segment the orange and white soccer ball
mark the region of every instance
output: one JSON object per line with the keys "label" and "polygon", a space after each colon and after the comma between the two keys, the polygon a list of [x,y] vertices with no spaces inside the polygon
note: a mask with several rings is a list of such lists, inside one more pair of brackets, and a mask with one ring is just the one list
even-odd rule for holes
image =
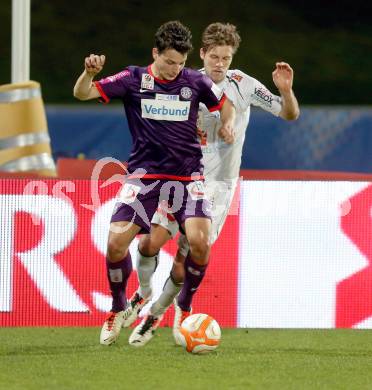
{"label": "orange and white soccer ball", "polygon": [[220,343],[221,335],[221,330],[219,325],[214,318],[206,314],[199,313],[188,316],[182,323],[180,329],[179,340],[181,344],[188,352],[196,354],[202,354],[210,352],[216,349]]}

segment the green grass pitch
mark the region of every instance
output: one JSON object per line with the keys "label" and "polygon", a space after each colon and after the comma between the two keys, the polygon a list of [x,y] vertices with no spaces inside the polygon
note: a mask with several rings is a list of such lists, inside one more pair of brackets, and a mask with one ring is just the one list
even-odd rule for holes
{"label": "green grass pitch", "polygon": [[127,345],[128,329],[123,331],[117,343],[109,347],[100,346],[98,342],[99,328],[1,328],[0,333],[0,389],[47,390],[160,389],[214,389],[294,389],[298,390],[309,389],[372,389],[372,330],[289,330],[223,329],[222,341],[218,350],[210,354],[201,356],[189,354],[180,347],[174,346],[170,328],[159,329],[153,340],[145,347],[136,349]]}

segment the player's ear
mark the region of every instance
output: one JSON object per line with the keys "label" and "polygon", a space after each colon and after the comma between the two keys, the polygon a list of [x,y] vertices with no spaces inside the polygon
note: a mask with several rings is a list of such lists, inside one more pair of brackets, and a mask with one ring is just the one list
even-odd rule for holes
{"label": "player's ear", "polygon": [[154,60],[156,60],[159,54],[159,53],[157,48],[153,48],[152,51],[152,55]]}
{"label": "player's ear", "polygon": [[204,48],[200,48],[200,57],[203,61],[205,57],[205,52]]}

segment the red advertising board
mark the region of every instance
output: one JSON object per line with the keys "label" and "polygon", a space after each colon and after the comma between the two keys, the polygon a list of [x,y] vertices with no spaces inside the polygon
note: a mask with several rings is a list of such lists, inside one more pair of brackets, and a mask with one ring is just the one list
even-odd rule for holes
{"label": "red advertising board", "polygon": [[[101,249],[108,233],[108,224],[101,225],[97,215],[115,196],[120,188],[120,184],[115,182],[105,186],[103,181],[75,180],[68,181],[54,180],[4,179],[0,181],[1,213],[0,242],[1,248],[0,307],[0,326],[100,326],[103,322],[105,315],[102,305],[97,304],[99,298],[109,298],[109,293],[105,267],[105,255]],[[222,326],[236,326],[238,254],[238,215],[233,215],[228,217],[219,241],[215,244],[206,278],[194,302],[196,311],[208,313],[215,316]],[[137,287],[137,272],[133,272],[128,284],[128,298]],[[166,253],[174,255],[176,247],[174,242],[169,242],[164,249]],[[172,310],[165,316],[163,324],[167,325],[171,324]]]}

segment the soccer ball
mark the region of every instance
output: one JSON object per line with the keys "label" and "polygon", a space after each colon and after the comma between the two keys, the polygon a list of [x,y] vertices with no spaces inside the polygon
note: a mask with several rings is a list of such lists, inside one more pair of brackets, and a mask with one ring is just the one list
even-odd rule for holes
{"label": "soccer ball", "polygon": [[180,329],[179,340],[181,344],[188,352],[196,354],[202,354],[210,352],[216,349],[220,343],[221,333],[220,326],[214,318],[206,314],[199,313],[188,316],[182,323]]}

